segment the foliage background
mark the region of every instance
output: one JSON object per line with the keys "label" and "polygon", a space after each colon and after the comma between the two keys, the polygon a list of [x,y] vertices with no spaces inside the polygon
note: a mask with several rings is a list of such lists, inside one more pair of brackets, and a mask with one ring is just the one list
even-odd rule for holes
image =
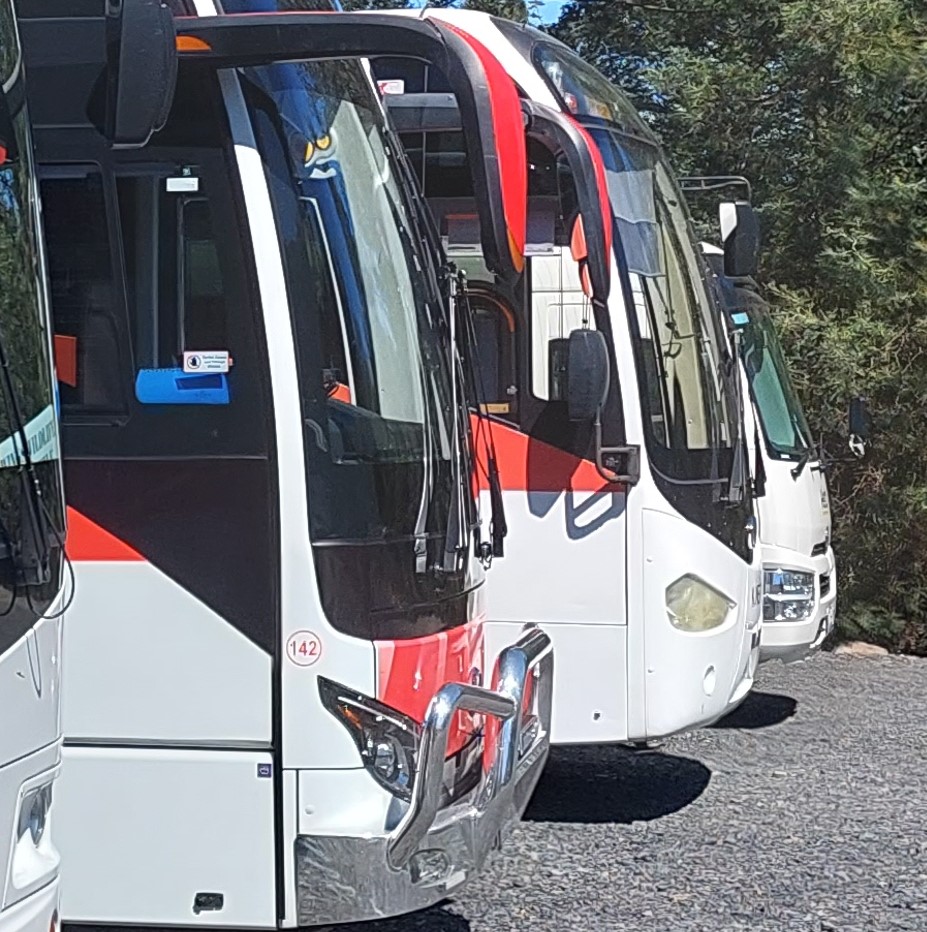
{"label": "foliage background", "polygon": [[[875,641],[895,649],[927,654],[927,45],[927,2],[914,0],[572,0],[550,29],[627,91],[661,137],[679,174],[742,174],[750,178],[765,231],[761,281],[773,303],[794,378],[812,425],[833,461],[829,470],[839,577],[839,626],[845,635]],[[846,413],[849,398],[857,393],[869,397],[876,430],[865,461],[846,462]],[[430,5],[483,9],[523,21],[537,15],[540,4],[524,0],[444,0]],[[344,0],[345,8],[415,6],[402,0]],[[696,219],[705,220],[709,205],[693,202]]]}

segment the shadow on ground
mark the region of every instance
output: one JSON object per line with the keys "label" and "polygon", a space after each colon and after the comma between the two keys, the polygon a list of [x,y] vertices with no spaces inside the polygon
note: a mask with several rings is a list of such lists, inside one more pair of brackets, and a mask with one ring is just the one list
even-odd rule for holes
{"label": "shadow on ground", "polygon": [[407,915],[391,919],[327,927],[323,932],[470,932],[471,926],[469,920],[450,911],[441,905],[439,905]]}
{"label": "shadow on ground", "polygon": [[706,790],[711,778],[711,771],[698,760],[653,751],[637,751],[615,746],[553,748],[545,771],[525,815],[527,821],[570,823],[612,823],[627,824],[637,821],[651,821],[681,810],[696,800]]}
{"label": "shadow on ground", "polygon": [[796,714],[798,703],[793,697],[778,694],[755,691],[750,693],[737,709],[718,721],[711,727],[725,729],[762,729],[781,724]]}

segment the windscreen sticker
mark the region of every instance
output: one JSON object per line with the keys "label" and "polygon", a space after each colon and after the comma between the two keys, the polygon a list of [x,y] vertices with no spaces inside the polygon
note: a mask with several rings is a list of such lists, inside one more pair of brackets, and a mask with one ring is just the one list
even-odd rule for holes
{"label": "windscreen sticker", "polygon": [[183,356],[183,372],[188,373],[228,373],[232,363],[229,351],[184,351]]}

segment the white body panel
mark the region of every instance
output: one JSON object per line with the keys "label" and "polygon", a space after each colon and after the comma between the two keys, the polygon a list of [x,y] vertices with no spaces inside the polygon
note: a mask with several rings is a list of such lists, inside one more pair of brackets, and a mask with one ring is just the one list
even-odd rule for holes
{"label": "white body panel", "polygon": [[59,880],[56,878],[33,894],[0,913],[0,931],[5,932],[49,932],[58,915],[59,893]]}
{"label": "white body panel", "polygon": [[[131,924],[143,916],[164,924],[227,925],[231,914],[239,927],[273,927],[276,916],[275,888],[274,787],[270,774],[259,779],[258,766],[272,767],[270,753],[155,749],[67,748],[63,773],[56,790],[62,852],[68,866],[62,885],[62,913],[69,921]],[[222,910],[194,913],[194,900],[198,893],[221,893],[225,901]]]}
{"label": "white body panel", "polygon": [[61,624],[59,618],[40,621],[0,658],[0,840],[0,932],[47,932],[58,908],[58,878],[60,859],[57,847],[54,815],[49,815],[44,833],[38,846],[34,845],[28,832],[21,838],[16,838],[23,799],[30,791],[53,782],[60,768],[61,736],[59,712],[60,690]]}
{"label": "white body panel", "polygon": [[797,477],[792,476],[795,463],[772,458],[764,447],[763,454],[767,480],[767,495],[759,500],[759,534],[763,564],[767,570],[784,569],[814,573],[815,608],[807,620],[799,621],[765,621],[763,628],[761,660],[781,659],[785,662],[801,660],[818,647],[834,628],[836,617],[837,579],[835,555],[830,543],[831,519],[826,479],[819,463],[809,462]]}
{"label": "white body panel", "polygon": [[67,619],[63,714],[64,730],[70,742],[114,743],[161,742],[176,745],[270,746],[271,738],[271,658],[175,581],[147,561],[130,562],[79,562],[75,564],[78,595]]}
{"label": "white body panel", "polygon": [[[541,626],[553,643],[556,660],[551,741],[556,744],[608,743],[628,734],[628,712],[629,692],[626,672],[628,668],[627,643],[629,630],[626,625],[542,622]],[[523,627],[521,622],[494,622],[486,626],[487,654],[495,656],[518,636]],[[584,689],[576,689],[573,684],[584,683]],[[494,604],[494,589],[490,597]]]}

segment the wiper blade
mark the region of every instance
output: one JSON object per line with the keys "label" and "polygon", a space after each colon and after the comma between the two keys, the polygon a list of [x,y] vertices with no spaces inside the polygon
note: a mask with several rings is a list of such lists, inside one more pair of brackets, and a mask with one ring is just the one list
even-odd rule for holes
{"label": "wiper blade", "polygon": [[811,451],[806,449],[806,450],[802,455],[795,467],[791,471],[792,478],[797,480],[799,478],[810,461],[811,457]]}

